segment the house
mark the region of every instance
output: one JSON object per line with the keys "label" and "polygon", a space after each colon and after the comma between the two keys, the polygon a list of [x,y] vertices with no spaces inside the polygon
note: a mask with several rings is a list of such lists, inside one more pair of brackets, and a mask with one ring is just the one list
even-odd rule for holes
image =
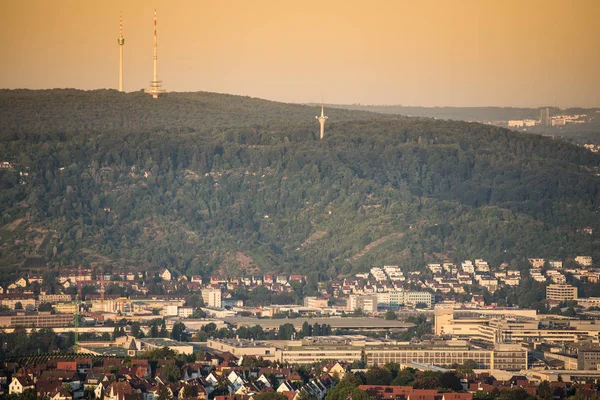
{"label": "house", "polygon": [[165,281],[170,281],[172,278],[172,276],[169,270],[165,268],[166,269],[162,269],[159,273],[159,276]]}
{"label": "house", "polygon": [[39,397],[44,399],[53,400],[69,400],[73,398],[73,394],[59,381],[39,381],[36,386],[36,391]]}
{"label": "house", "polygon": [[13,378],[9,386],[9,394],[22,394],[25,390],[30,389],[34,389],[35,386],[32,380],[28,377],[13,377]]}
{"label": "house", "polygon": [[471,393],[459,393],[451,392],[449,393],[444,393],[442,399],[443,400],[472,400],[473,398],[473,394]]}
{"label": "house", "polygon": [[23,288],[27,286],[27,280],[24,278],[22,277],[18,279],[13,284],[17,287],[21,287]]}
{"label": "house", "polygon": [[192,382],[187,382],[183,384],[179,392],[178,397],[179,400],[187,399],[206,400],[208,396],[206,391],[204,387],[200,384],[195,381],[190,381]]}
{"label": "house", "polygon": [[133,389],[129,383],[130,382],[111,382],[105,390],[104,400],[125,400],[125,396],[133,394]]}
{"label": "house", "polygon": [[339,363],[340,362],[334,362],[336,363],[331,363],[327,365],[322,368],[322,371],[327,373],[332,376],[334,377],[338,376],[339,380],[343,379],[343,378],[347,371],[348,370]]}

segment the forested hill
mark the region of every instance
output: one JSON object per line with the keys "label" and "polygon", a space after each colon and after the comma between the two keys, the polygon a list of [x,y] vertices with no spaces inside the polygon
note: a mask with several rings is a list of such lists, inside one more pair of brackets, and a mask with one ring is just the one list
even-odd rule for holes
{"label": "forested hill", "polygon": [[[0,111],[1,127],[12,132],[33,133],[54,133],[118,131],[125,133],[146,131],[153,132],[178,133],[189,132],[220,133],[230,127],[249,127],[259,125],[266,129],[271,126],[279,127],[283,124],[303,123],[320,114],[320,108],[275,102],[254,98],[205,92],[187,93],[166,93],[159,103],[143,92],[123,93],[113,90],[103,90],[87,91],[63,89],[65,90],[0,90]],[[371,112],[331,109],[326,112],[333,120],[340,121],[350,120],[372,119],[378,115]]]}
{"label": "forested hill", "polygon": [[[493,262],[517,262],[525,257],[570,258],[580,254],[600,257],[598,206],[600,198],[600,156],[573,145],[534,135],[524,135],[495,127],[471,123],[395,117],[345,110],[330,110],[325,140],[317,140],[316,109],[236,96],[202,93],[171,93],[155,101],[141,93],[120,94],[114,91],[0,91],[0,161],[10,161],[14,167],[0,170],[0,259],[2,280],[8,279],[28,255],[40,255],[52,266],[90,264],[106,268],[157,269],[164,266],[185,274],[244,271],[320,273],[322,278],[364,270],[374,265],[395,264],[414,269],[444,256],[452,260],[483,257]],[[594,235],[584,235],[580,228],[593,227]]]}

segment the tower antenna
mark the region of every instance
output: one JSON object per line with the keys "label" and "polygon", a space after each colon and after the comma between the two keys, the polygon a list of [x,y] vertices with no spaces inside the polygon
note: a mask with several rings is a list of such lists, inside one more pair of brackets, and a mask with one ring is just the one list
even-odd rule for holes
{"label": "tower antenna", "polygon": [[328,118],[328,117],[324,115],[324,109],[323,100],[321,103],[321,114],[322,115],[314,117],[319,121],[320,127],[320,139],[322,140],[324,137],[324,133],[325,123]]}
{"label": "tower antenna", "polygon": [[121,92],[125,91],[123,89],[123,46],[125,42],[125,40],[123,36],[123,28],[122,11],[120,14],[120,34],[118,40],[120,57],[119,66],[119,91]]}
{"label": "tower antenna", "polygon": [[146,93],[151,94],[153,98],[157,99],[160,94],[164,94],[165,90],[162,87],[162,81],[158,81],[157,66],[157,14],[155,8],[154,15],[154,42],[153,65],[153,79],[150,83],[150,88],[145,90]]}

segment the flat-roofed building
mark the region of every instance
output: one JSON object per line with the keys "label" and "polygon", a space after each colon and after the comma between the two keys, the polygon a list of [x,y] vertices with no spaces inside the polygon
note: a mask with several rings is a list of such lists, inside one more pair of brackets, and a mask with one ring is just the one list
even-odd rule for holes
{"label": "flat-roofed building", "polygon": [[584,350],[579,350],[577,357],[577,365],[579,370],[600,370],[600,349],[586,349]]}
{"label": "flat-roofed building", "polygon": [[347,311],[353,312],[359,309],[366,313],[373,313],[377,312],[377,307],[378,303],[377,299],[377,295],[373,294],[374,295],[350,295],[347,301]]}
{"label": "flat-roofed building", "polygon": [[41,328],[62,327],[73,326],[74,318],[72,314],[51,314],[50,312],[28,313],[21,312],[16,314],[0,316],[0,327],[15,328],[15,327],[36,328]]}
{"label": "flat-roofed building", "polygon": [[493,356],[491,351],[483,349],[474,350],[466,346],[455,347],[451,348],[448,346],[430,346],[407,345],[398,347],[389,346],[373,347],[365,350],[365,363],[368,366],[383,365],[387,363],[395,363],[404,364],[414,362],[440,366],[451,365],[455,363],[462,364],[468,360],[474,360],[481,368],[491,368]]}
{"label": "flat-roofed building", "polygon": [[475,361],[480,368],[489,369],[519,370],[528,368],[528,352],[519,345],[500,345],[493,349],[476,348],[463,345],[454,346],[443,344],[435,345],[410,345],[365,347],[365,364],[369,366],[382,365],[389,363],[397,363],[404,364],[414,362],[439,366],[450,366],[454,364],[463,364],[469,360]]}
{"label": "flat-roofed building", "polygon": [[345,362],[351,363],[355,361],[362,361],[362,347],[344,346],[319,346],[303,345],[301,346],[293,346],[287,347],[279,351],[280,362],[294,364],[310,364],[327,360]]}
{"label": "flat-roofed building", "polygon": [[176,353],[183,354],[193,354],[194,350],[193,346],[189,343],[181,342],[166,338],[149,338],[145,339],[139,339],[143,350],[151,350],[149,351],[160,349],[166,347],[172,350]]}
{"label": "flat-roofed building", "polygon": [[267,360],[289,363],[308,364],[330,360],[347,362],[362,361],[370,366],[381,365],[390,362],[405,364],[413,362],[443,367],[463,363],[468,360],[474,360],[482,368],[518,370],[527,368],[527,350],[518,345],[500,344],[488,349],[469,346],[463,341],[453,341],[428,344],[413,344],[383,339],[374,339],[359,335],[345,335],[341,336],[317,337],[307,337],[302,340],[290,341],[254,341],[238,339],[211,339],[206,343],[209,349],[231,353],[237,356],[252,356],[261,357]]}
{"label": "flat-roofed building", "polygon": [[202,289],[201,293],[204,301],[205,305],[211,308],[222,308],[222,296],[221,289],[211,288],[207,289]]}
{"label": "flat-roofed building", "polygon": [[42,303],[46,302],[50,303],[63,302],[68,302],[72,301],[72,296],[68,294],[40,294],[39,297],[39,301]]}
{"label": "flat-roofed building", "polygon": [[549,284],[546,289],[546,298],[550,300],[562,301],[571,300],[577,299],[577,287],[567,284]]}
{"label": "flat-roofed building", "polygon": [[[510,308],[480,309],[457,309],[449,307],[436,307],[435,312],[435,334],[439,336],[442,335],[449,335],[471,333],[478,331],[477,326],[487,324],[494,318],[526,318],[535,319],[537,315],[537,310]],[[455,328],[464,328],[461,333],[457,330],[455,333]]]}
{"label": "flat-roofed building", "polygon": [[261,357],[266,360],[274,361],[278,360],[277,348],[272,343],[265,341],[258,341],[243,339],[209,339],[207,342],[207,348],[221,352],[229,352],[237,357],[244,356],[250,356]]}

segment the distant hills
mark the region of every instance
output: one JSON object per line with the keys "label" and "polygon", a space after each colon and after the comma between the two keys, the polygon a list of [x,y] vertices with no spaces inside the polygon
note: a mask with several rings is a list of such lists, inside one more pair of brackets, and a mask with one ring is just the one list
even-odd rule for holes
{"label": "distant hills", "polygon": [[596,108],[581,108],[577,107],[562,109],[555,107],[526,108],[506,107],[427,107],[392,105],[366,105],[352,104],[350,105],[330,105],[330,107],[341,109],[375,112],[385,114],[395,114],[408,116],[455,120],[475,122],[502,121],[524,119],[540,119],[540,109],[549,108],[551,115],[566,113],[567,114],[584,114],[593,115],[600,109]]}
{"label": "distant hills", "polygon": [[[414,270],[430,260],[484,257],[492,262],[517,262],[525,257],[570,258],[582,254],[600,258],[599,223],[600,156],[574,145],[536,135],[525,135],[483,124],[404,117],[353,110],[329,109],[325,140],[318,140],[317,108],[236,96],[207,93],[169,93],[157,101],[140,92],[124,94],[113,91],[40,90],[0,91],[0,162],[10,162],[11,167],[0,169],[0,275],[5,282],[22,266],[27,256],[40,256],[54,268],[82,263],[106,269],[116,268],[157,270],[163,266],[185,274],[289,272],[313,274],[322,279],[391,263]],[[592,227],[594,235],[581,233],[584,226]]]}

